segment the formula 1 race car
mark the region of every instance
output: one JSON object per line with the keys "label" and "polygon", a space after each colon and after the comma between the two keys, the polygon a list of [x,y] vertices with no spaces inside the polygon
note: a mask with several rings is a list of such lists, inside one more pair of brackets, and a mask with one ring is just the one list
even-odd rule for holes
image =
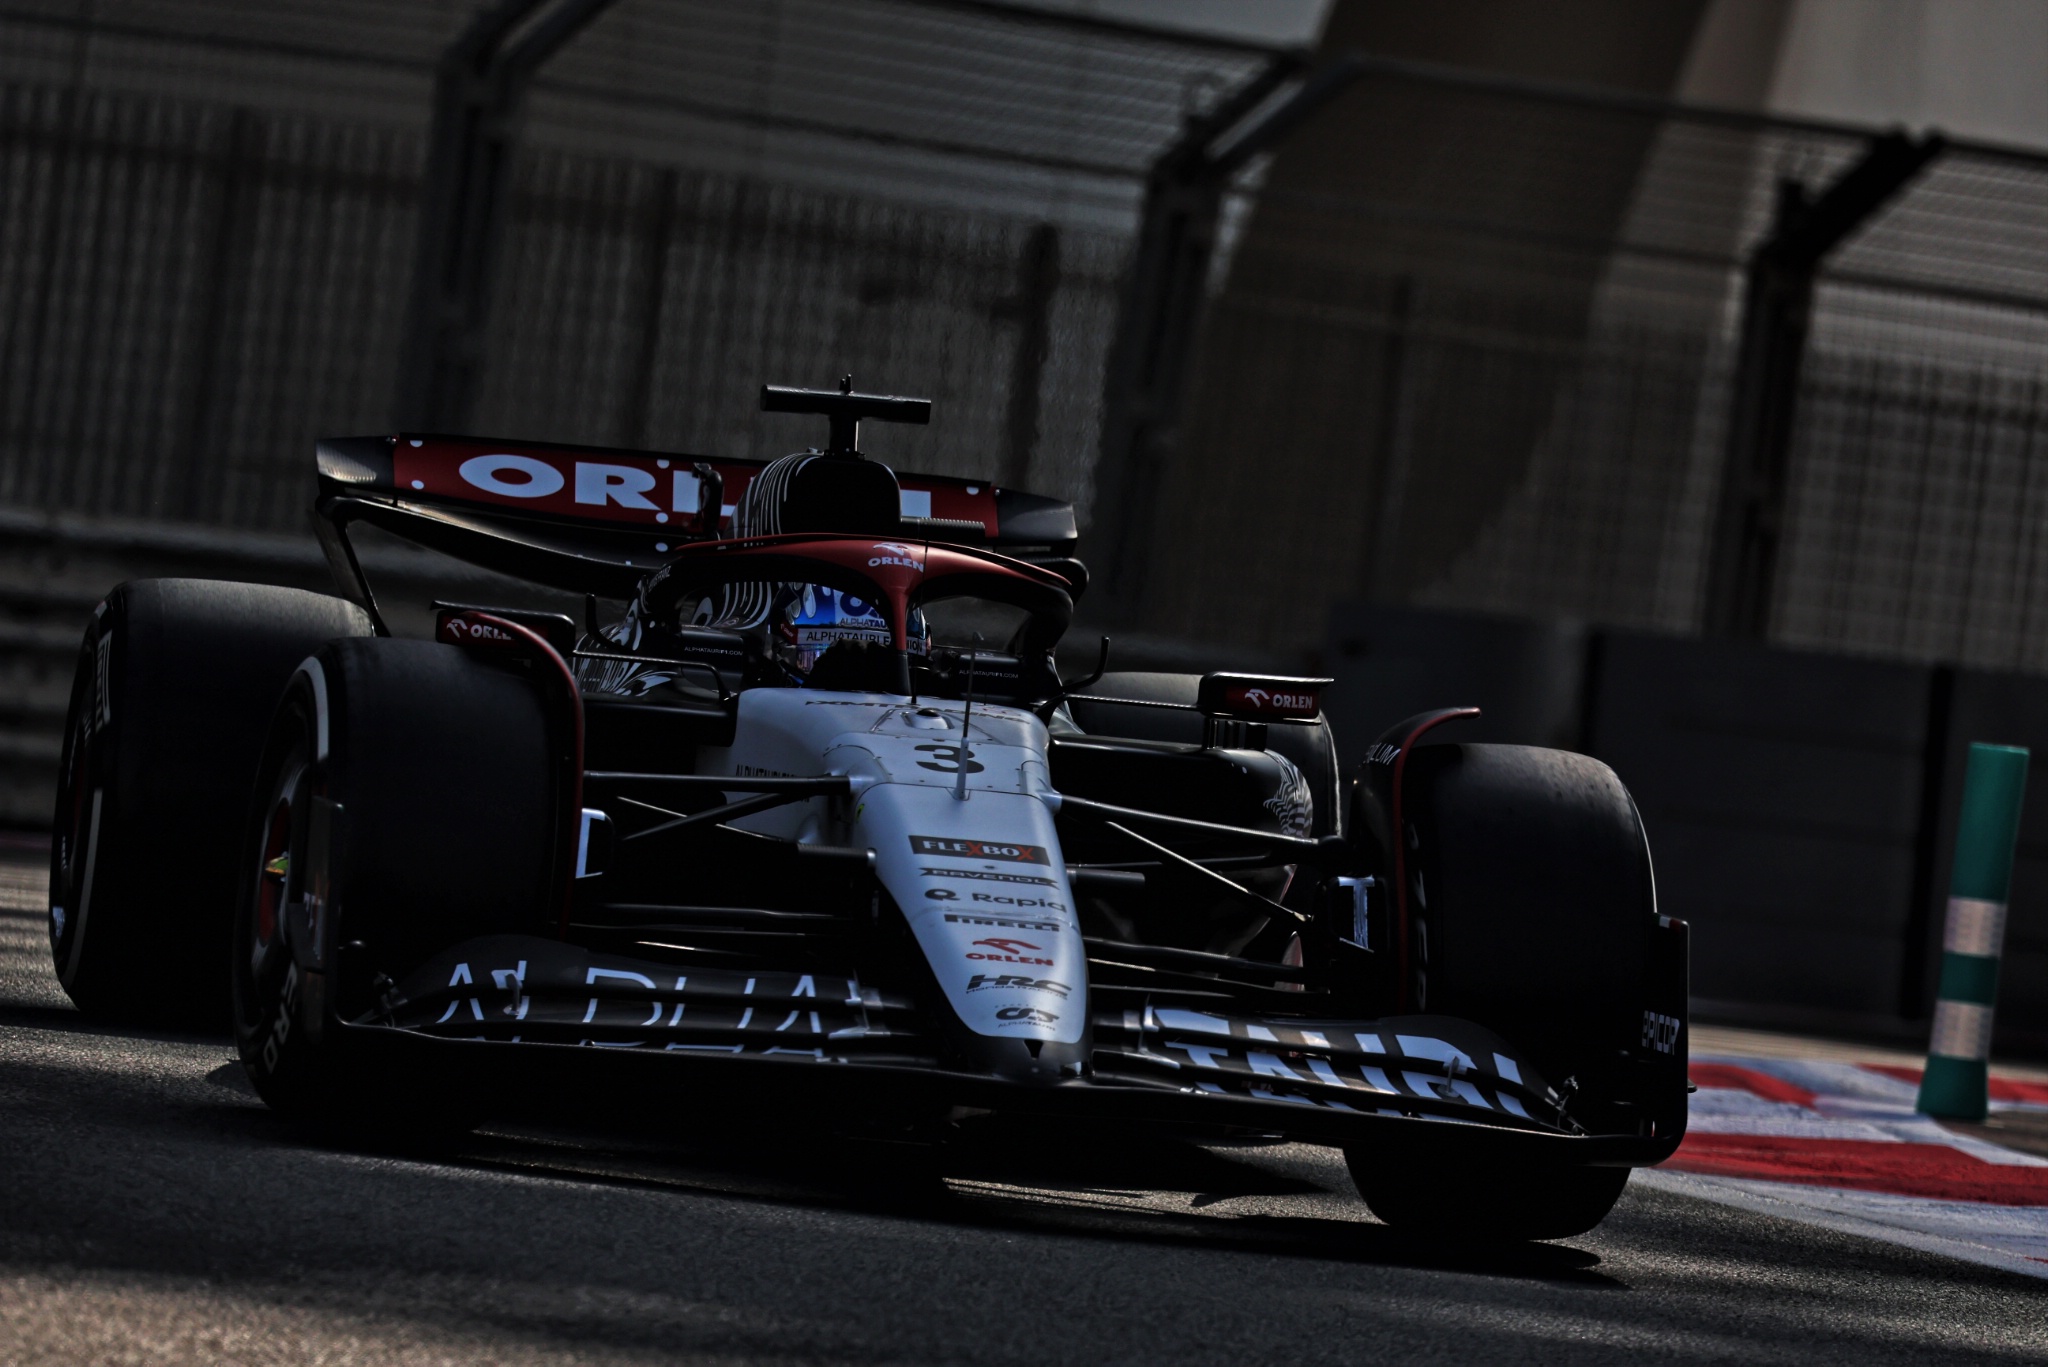
{"label": "formula 1 race car", "polygon": [[[1569,1237],[1602,1220],[1635,1167],[1669,1157],[1686,1126],[1687,927],[1658,913],[1647,843],[1630,796],[1608,767],[1576,753],[1451,742],[1437,730],[1471,708],[1401,720],[1341,775],[1316,678],[1106,672],[1109,642],[1086,679],[1063,678],[1053,655],[1086,583],[1070,504],[960,479],[899,475],[857,451],[861,420],[926,421],[927,401],[835,391],[765,388],[764,407],[829,418],[827,446],[766,463],[420,435],[321,441],[316,522],[345,596],[195,579],[124,583],[93,612],[73,688],[55,822],[49,931],[61,983],[84,1011],[149,1024],[231,1016],[243,1063],[261,1098],[300,1123],[353,1132],[463,1131],[521,1097],[625,1094],[707,1118],[778,1114],[929,1139],[995,1117],[1141,1124],[1198,1139],[1265,1137],[1339,1146],[1371,1211],[1390,1224],[1460,1239]],[[515,603],[437,602],[411,640],[394,634],[357,553],[364,525],[532,588]]]}

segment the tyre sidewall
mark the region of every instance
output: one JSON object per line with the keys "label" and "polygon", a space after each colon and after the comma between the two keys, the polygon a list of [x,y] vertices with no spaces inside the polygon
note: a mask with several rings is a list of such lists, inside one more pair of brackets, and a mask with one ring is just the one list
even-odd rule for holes
{"label": "tyre sidewall", "polygon": [[[303,857],[307,800],[324,785],[316,762],[317,704],[303,674],[288,686],[262,755],[240,867],[231,947],[233,1020],[238,1052],[254,1088],[266,1103],[283,1112],[300,1113],[335,1087],[333,1051],[319,1047],[324,1020],[308,1016],[306,982],[288,944],[281,947],[288,961],[261,975],[254,971],[254,945],[271,813],[288,787],[293,804],[291,853]],[[302,880],[311,870],[295,870]]]}
{"label": "tyre sidewall", "polygon": [[[59,981],[75,997],[79,996],[80,968],[87,962],[88,942],[80,911],[89,912],[88,882],[95,856],[104,855],[106,802],[105,746],[99,733],[100,700],[105,689],[105,664],[100,653],[102,641],[110,642],[101,625],[108,604],[102,603],[87,628],[78,657],[67,711],[52,832],[49,891],[51,951]],[[102,976],[86,969],[83,978],[87,1009],[111,1009],[117,999],[115,992],[95,993]],[[90,946],[96,959],[100,940],[93,939]]]}

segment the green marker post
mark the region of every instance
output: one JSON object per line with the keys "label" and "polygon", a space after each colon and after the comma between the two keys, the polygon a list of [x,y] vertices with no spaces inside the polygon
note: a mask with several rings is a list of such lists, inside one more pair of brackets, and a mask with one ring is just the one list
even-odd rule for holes
{"label": "green marker post", "polygon": [[1917,1101],[1918,1112],[1945,1119],[1982,1120],[1987,1114],[1989,1049],[2007,903],[2029,756],[2027,748],[1972,743],[1968,759],[1944,934],[1942,965],[1930,1049]]}

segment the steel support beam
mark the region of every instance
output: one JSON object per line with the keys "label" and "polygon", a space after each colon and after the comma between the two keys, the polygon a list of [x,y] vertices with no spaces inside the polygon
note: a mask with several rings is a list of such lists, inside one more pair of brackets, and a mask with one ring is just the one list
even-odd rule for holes
{"label": "steel support beam", "polygon": [[1040,413],[1043,376],[1051,352],[1051,316],[1060,283],[1060,236],[1056,225],[1041,222],[1032,228],[1021,248],[1015,292],[993,302],[991,317],[1017,325],[1005,426],[1004,450],[998,473],[1003,485],[1013,489],[1029,487],[1031,462],[1040,439]]}
{"label": "steel support beam", "polygon": [[1106,372],[1103,427],[1090,537],[1097,600],[1107,600],[1105,618],[1125,619],[1135,611],[1149,557],[1161,473],[1175,447],[1189,368],[1204,302],[1224,201],[1235,173],[1350,85],[1364,69],[1354,57],[1341,57],[1304,76],[1301,57],[1283,54],[1207,113],[1189,117],[1179,138],[1156,160],[1148,173],[1139,230]]}
{"label": "steel support beam", "polygon": [[1873,139],[1862,157],[1815,198],[1799,180],[1781,180],[1772,230],[1749,254],[1720,502],[1709,557],[1703,624],[1708,633],[1760,640],[1767,635],[1791,484],[1790,467],[1799,386],[1817,280],[1825,259],[1945,149],[1939,133],[1917,138],[1891,132]]}
{"label": "steel support beam", "polygon": [[459,431],[466,426],[481,370],[491,294],[524,96],[539,68],[615,0],[501,0],[481,12],[437,61],[434,109],[407,319],[395,392],[394,426],[400,430]]}

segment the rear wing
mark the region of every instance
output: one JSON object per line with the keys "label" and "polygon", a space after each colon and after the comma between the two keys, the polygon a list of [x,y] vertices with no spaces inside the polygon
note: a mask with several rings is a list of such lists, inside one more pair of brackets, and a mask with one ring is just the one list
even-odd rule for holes
{"label": "rear wing", "polygon": [[[703,496],[722,484],[719,534],[729,533],[735,504],[767,462],[677,454],[424,434],[321,439],[316,448],[319,472],[318,529],[338,576],[368,591],[346,532],[358,520],[484,568],[575,592],[627,598],[673,548],[696,537]],[[1077,535],[1071,503],[967,479],[896,472],[902,492],[902,539],[987,547],[1057,570],[1081,587],[1086,573],[1071,558]],[[701,479],[698,467],[706,465],[717,480]]]}

